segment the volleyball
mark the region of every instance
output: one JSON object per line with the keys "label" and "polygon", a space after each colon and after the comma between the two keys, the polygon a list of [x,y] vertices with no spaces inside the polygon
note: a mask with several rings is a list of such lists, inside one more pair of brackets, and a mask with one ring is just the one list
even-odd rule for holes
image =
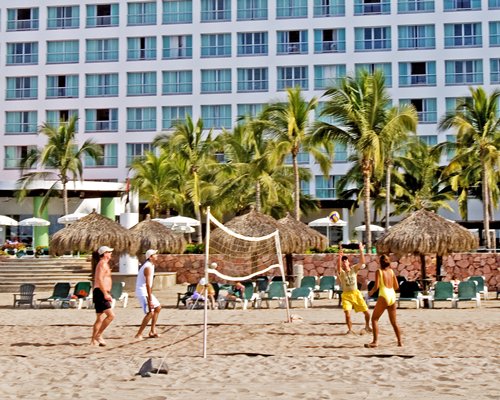
{"label": "volleyball", "polygon": [[335,223],[339,221],[340,219],[340,214],[336,211],[332,211],[329,215],[329,220],[333,223]]}

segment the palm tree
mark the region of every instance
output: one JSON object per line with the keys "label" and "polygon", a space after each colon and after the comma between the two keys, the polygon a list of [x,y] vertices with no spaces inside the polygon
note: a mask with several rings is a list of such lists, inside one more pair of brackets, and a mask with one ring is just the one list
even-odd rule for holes
{"label": "palm tree", "polygon": [[[96,160],[102,155],[102,147],[88,138],[79,148],[76,139],[76,125],[78,118],[74,116],[68,121],[61,121],[57,127],[51,125],[45,122],[40,129],[40,133],[44,134],[48,139],[46,145],[41,149],[37,148],[30,151],[26,157],[22,160],[22,175],[18,182],[20,189],[18,192],[18,198],[23,199],[27,194],[29,190],[29,185],[36,180],[54,179],[54,183],[45,194],[41,204],[39,208],[44,209],[47,205],[50,197],[57,189],[58,182],[62,185],[62,192],[65,215],[69,213],[67,185],[69,181],[83,178],[83,167],[82,158],[86,155]],[[51,169],[56,171],[37,171],[24,174],[23,170],[31,168],[37,163],[41,169]]]}
{"label": "palm tree", "polygon": [[471,94],[472,100],[460,102],[454,111],[446,114],[439,123],[440,130],[456,129],[457,133],[456,142],[457,153],[450,163],[450,168],[454,168],[457,164],[462,166],[472,162],[480,165],[481,173],[484,228],[486,235],[486,245],[489,250],[492,245],[489,233],[490,219],[490,202],[492,198],[491,184],[498,185],[498,170],[500,166],[500,120],[498,114],[498,105],[500,94],[500,90],[496,89],[489,96],[482,87],[469,89]]}
{"label": "palm tree", "polygon": [[[391,137],[402,135],[405,132],[416,131],[417,117],[414,108],[405,106],[397,108],[391,108],[391,99],[387,92],[385,85],[385,79],[381,71],[377,71],[372,75],[364,71],[355,77],[344,77],[338,85],[325,91],[325,97],[328,99],[321,114],[332,118],[337,124],[321,121],[317,123],[317,135],[334,142],[341,143],[351,147],[358,153],[363,177],[364,221],[367,227],[371,223],[370,212],[370,198],[371,178],[374,172],[383,168],[383,162]],[[367,228],[367,247],[371,248],[371,232]]]}
{"label": "palm tree", "polygon": [[310,129],[310,121],[311,113],[317,108],[317,99],[313,98],[307,101],[303,98],[299,87],[287,89],[287,103],[276,103],[269,106],[264,112],[264,118],[267,122],[266,127],[272,135],[275,147],[273,152],[274,162],[282,162],[286,155],[291,155],[294,178],[294,216],[298,221],[300,218],[300,181],[299,166],[297,157],[300,151],[310,152],[319,164],[324,176],[328,175],[331,163],[330,156],[333,150],[330,142],[320,140],[315,136],[315,132]]}

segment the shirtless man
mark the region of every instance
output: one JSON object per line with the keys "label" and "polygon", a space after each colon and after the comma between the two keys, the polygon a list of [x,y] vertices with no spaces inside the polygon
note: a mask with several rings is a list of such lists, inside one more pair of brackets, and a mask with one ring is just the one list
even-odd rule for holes
{"label": "shirtless man", "polygon": [[110,293],[112,285],[111,270],[109,263],[113,249],[107,246],[101,246],[98,250],[98,252],[100,259],[96,267],[93,294],[93,301],[96,311],[96,320],[93,326],[92,338],[90,344],[96,346],[105,346],[106,344],[102,337],[102,333],[110,324],[113,320],[115,316],[111,306],[112,298]]}

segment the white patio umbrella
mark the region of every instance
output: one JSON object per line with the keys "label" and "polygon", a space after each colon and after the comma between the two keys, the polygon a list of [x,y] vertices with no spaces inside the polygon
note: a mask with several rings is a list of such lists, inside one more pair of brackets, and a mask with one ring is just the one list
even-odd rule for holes
{"label": "white patio umbrella", "polygon": [[171,228],[175,225],[176,226],[189,226],[191,227],[196,226],[200,226],[200,224],[198,220],[189,217],[179,216],[170,217],[162,219],[158,218],[152,219],[165,225],[170,228]]}
{"label": "white patio umbrella", "polygon": [[2,215],[0,215],[0,225],[5,226],[18,226],[19,224],[17,221],[10,217]]}
{"label": "white patio umbrella", "polygon": [[34,250],[35,248],[35,242],[34,227],[37,226],[49,226],[50,222],[44,219],[36,217],[31,217],[33,218],[28,218],[20,221],[18,226],[31,226],[33,227],[33,231],[32,238],[33,236],[32,246]]}
{"label": "white patio umbrella", "polygon": [[88,215],[87,213],[82,213],[76,212],[74,213],[65,215],[58,218],[57,222],[60,224],[69,224],[75,222]]}
{"label": "white patio umbrella", "polygon": [[[371,224],[369,226],[369,230],[372,232],[384,232],[385,230],[385,228],[377,225]],[[354,228],[354,230],[358,232],[365,232],[366,230],[366,225],[361,225]]]}

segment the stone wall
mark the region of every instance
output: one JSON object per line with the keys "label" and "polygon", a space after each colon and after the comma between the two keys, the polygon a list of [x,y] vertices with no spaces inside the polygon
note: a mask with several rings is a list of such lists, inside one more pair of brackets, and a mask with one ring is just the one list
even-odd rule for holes
{"label": "stone wall", "polygon": [[[444,280],[449,280],[454,274],[460,280],[473,275],[484,275],[490,292],[500,286],[500,253],[459,253],[443,257],[442,275]],[[204,274],[204,255],[196,254],[186,254],[184,255],[159,255],[156,270],[160,272],[177,272],[177,283],[196,283]],[[338,254],[293,254],[293,264],[302,264],[304,268],[304,275],[314,275],[318,276],[327,275],[335,275]],[[406,256],[399,259],[392,255],[392,267],[397,275],[404,275],[409,281],[420,277],[420,258],[415,256]],[[374,279],[378,264],[378,256],[367,254],[366,259],[367,268],[360,271],[358,279],[365,289],[367,282]],[[426,256],[426,272],[428,277],[435,277],[436,267],[435,257]],[[210,263],[214,261],[218,263],[220,271],[229,275],[235,275],[229,271],[225,271],[223,256],[215,256],[210,257]],[[359,255],[348,255],[352,263],[358,262]]]}

